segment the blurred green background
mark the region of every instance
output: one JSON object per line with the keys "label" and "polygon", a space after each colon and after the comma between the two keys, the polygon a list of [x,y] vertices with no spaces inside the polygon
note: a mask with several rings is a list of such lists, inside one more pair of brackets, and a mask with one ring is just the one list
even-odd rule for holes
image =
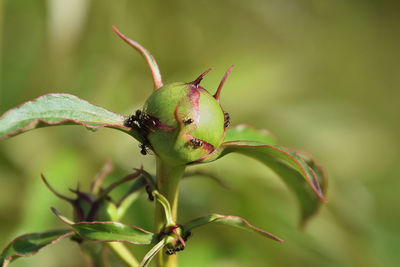
{"label": "blurred green background", "polygon": [[[64,92],[74,94],[93,103],[127,115],[141,106],[152,91],[152,77],[144,60],[113,33],[110,25],[115,24],[121,31],[150,50],[157,60],[165,82],[191,81],[209,67],[213,68],[202,84],[213,93],[225,71],[232,64],[236,65],[224,88],[221,99],[224,109],[230,113],[233,125],[245,122],[271,130],[284,145],[309,151],[326,167],[329,177],[328,202],[302,232],[298,227],[299,210],[294,196],[274,174],[257,162],[239,155],[231,155],[215,163],[193,168],[213,171],[231,185],[232,190],[225,190],[210,180],[194,178],[181,183],[180,221],[212,212],[242,216],[252,223],[285,239],[282,244],[240,230],[211,225],[194,232],[186,250],[178,254],[182,266],[400,266],[400,220],[399,113],[400,96],[399,49],[400,29],[398,8],[395,1],[350,0],[322,1],[311,0],[185,1],[145,1],[67,0],[29,1],[1,0],[0,5],[0,113],[27,100],[51,92]],[[35,130],[0,143],[0,248],[20,234],[64,227],[49,210],[52,205],[65,214],[70,214],[71,208],[53,196],[40,181],[40,172],[44,173],[57,190],[70,196],[69,187],[87,189],[92,178],[107,158],[113,159],[116,171],[110,176],[109,183],[143,164],[146,169],[154,173],[154,158],[140,155],[137,142],[128,136],[106,129],[93,133],[81,127],[60,126]],[[65,240],[52,247],[46,248],[34,257],[16,261],[10,266],[84,266],[77,245]],[[143,196],[134,205],[125,222],[151,230],[153,218],[152,204]],[[141,258],[148,248],[130,246]]]}

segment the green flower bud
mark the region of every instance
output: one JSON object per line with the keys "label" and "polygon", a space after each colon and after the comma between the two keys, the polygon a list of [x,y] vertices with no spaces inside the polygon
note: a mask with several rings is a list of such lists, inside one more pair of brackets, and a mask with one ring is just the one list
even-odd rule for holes
{"label": "green flower bud", "polygon": [[165,85],[159,88],[149,97],[145,103],[142,111],[137,111],[135,115],[130,118],[130,123],[136,123],[145,139],[144,145],[149,146],[161,159],[178,164],[186,164],[197,160],[211,153],[222,143],[226,127],[228,124],[226,120],[227,117],[219,103],[219,93],[226,78],[225,76],[216,95],[212,96],[208,91],[199,85],[204,76],[210,70],[208,70],[191,83],[174,83]]}
{"label": "green flower bud", "polygon": [[152,150],[163,160],[175,164],[187,164],[200,159],[210,154],[222,143],[225,133],[225,129],[229,124],[229,115],[223,111],[219,103],[219,96],[224,83],[232,70],[233,66],[228,69],[219,86],[215,95],[213,96],[205,89],[199,85],[204,76],[211,70],[209,69],[198,77],[195,81],[188,83],[175,83],[164,85],[163,84],[158,66],[153,56],[142,46],[138,43],[128,38],[121,33],[113,26],[114,31],[126,42],[140,52],[146,60],[152,73],[155,87],[155,91],[147,100],[142,111],[138,110],[135,115],[128,118],[125,122],[125,126],[130,127],[139,132],[142,138],[141,153],[146,155],[148,147]]}

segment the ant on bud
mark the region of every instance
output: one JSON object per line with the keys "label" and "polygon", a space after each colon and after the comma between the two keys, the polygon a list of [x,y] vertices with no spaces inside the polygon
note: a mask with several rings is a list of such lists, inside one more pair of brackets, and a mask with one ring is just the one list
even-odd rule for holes
{"label": "ant on bud", "polygon": [[203,145],[203,141],[199,139],[195,138],[194,138],[190,140],[190,144],[191,144],[193,148],[197,148],[202,146]]}
{"label": "ant on bud", "polygon": [[225,128],[229,127],[230,123],[230,116],[228,112],[224,112],[224,126]]}
{"label": "ant on bud", "polygon": [[124,126],[132,128],[137,127],[141,131],[142,135],[146,136],[151,128],[155,127],[157,125],[156,121],[152,117],[145,113],[140,110],[136,110],[135,115],[132,115],[125,120],[124,122]]}
{"label": "ant on bud", "polygon": [[132,128],[135,126],[140,126],[141,114],[143,113],[139,110],[136,110],[135,115],[132,115],[125,120],[124,122],[124,126]]}
{"label": "ant on bud", "polygon": [[188,119],[183,121],[184,125],[187,125],[192,123],[195,121],[191,118]]}

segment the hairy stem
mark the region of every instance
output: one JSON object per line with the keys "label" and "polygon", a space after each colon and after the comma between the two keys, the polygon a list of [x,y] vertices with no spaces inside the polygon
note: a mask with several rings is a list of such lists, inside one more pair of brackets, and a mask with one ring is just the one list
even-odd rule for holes
{"label": "hairy stem", "polygon": [[[176,165],[163,161],[159,158],[157,158],[157,173],[156,175],[157,179],[156,181],[158,190],[162,195],[166,197],[170,204],[172,213],[172,220],[176,221],[177,217],[178,193],[179,183],[183,174],[185,169],[185,165]],[[159,267],[177,267],[178,265],[177,259],[176,255],[167,255],[165,252],[165,248],[157,255],[157,263]],[[160,233],[163,229],[166,224],[166,220],[164,212],[162,206],[158,203],[156,204],[155,219],[155,232]]]}

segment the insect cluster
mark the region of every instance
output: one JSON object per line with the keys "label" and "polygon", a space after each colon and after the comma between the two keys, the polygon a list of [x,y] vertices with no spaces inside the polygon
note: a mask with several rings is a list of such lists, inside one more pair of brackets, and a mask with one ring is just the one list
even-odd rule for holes
{"label": "insect cluster", "polygon": [[135,115],[132,115],[125,120],[124,122],[124,126],[138,130],[141,135],[143,139],[143,143],[139,144],[140,151],[142,155],[146,155],[149,153],[149,149],[153,150],[152,149],[150,143],[147,139],[147,135],[149,131],[157,125],[156,120],[156,119],[144,113],[140,110],[136,110]]}

